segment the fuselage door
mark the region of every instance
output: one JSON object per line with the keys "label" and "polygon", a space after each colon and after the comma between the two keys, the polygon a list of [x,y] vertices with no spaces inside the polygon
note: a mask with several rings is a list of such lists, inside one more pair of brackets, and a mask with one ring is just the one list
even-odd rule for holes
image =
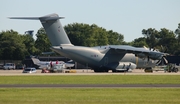
{"label": "fuselage door", "polygon": [[108,57],[105,57],[104,61],[104,65],[105,67],[108,63]]}

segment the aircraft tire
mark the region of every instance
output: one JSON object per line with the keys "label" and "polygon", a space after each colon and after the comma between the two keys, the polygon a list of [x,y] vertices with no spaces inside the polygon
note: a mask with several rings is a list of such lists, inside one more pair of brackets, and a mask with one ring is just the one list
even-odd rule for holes
{"label": "aircraft tire", "polygon": [[98,69],[94,69],[94,72],[107,72],[110,71],[106,69],[102,70]]}
{"label": "aircraft tire", "polygon": [[116,72],[116,70],[112,70],[112,72]]}
{"label": "aircraft tire", "polygon": [[109,70],[108,69],[104,69],[104,72],[108,72]]}
{"label": "aircraft tire", "polygon": [[178,71],[178,68],[175,68],[175,73],[179,72]]}
{"label": "aircraft tire", "polygon": [[101,72],[97,69],[94,69],[94,72]]}

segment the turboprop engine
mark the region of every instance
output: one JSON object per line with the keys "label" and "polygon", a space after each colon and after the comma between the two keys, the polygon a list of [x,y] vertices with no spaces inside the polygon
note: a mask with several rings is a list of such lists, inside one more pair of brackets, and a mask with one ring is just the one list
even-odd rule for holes
{"label": "turboprop engine", "polygon": [[135,64],[131,62],[119,62],[119,64],[117,68],[115,68],[117,69],[112,72],[115,72],[128,71],[132,70],[136,68],[136,64]]}

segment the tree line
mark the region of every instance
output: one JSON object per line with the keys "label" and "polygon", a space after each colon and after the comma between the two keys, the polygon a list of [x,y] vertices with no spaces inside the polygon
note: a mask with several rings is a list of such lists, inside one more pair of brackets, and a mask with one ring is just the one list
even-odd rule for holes
{"label": "tree line", "polygon": [[[154,28],[143,29],[142,32],[142,37],[137,38],[135,39],[131,42],[126,42],[125,43],[123,34],[118,33],[113,31],[114,30],[106,30],[105,28],[97,26],[96,24],[89,25],[89,24],[77,23],[75,23],[64,26],[64,28],[72,44],[80,46],[89,46],[89,47],[105,45],[129,45],[137,47],[141,47],[145,46],[150,48],[154,50],[154,49],[171,54],[172,55],[180,55],[180,23],[178,24],[178,28],[174,31],[164,28],[157,30]],[[27,34],[20,34],[17,32],[13,30],[9,30],[0,32],[0,60],[22,60],[26,57],[24,56],[35,55],[42,55],[42,52],[50,52],[51,43],[47,37],[46,33],[44,29],[45,28],[41,28],[37,31],[36,35],[37,39],[36,40],[31,36]]]}

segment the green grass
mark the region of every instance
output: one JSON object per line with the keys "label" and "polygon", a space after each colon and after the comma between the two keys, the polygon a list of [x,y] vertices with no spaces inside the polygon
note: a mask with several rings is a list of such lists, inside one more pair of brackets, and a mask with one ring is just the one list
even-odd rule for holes
{"label": "green grass", "polygon": [[[121,104],[176,104],[180,104],[180,88],[0,88],[0,104]],[[0,84],[180,84],[180,76],[176,75],[119,75],[93,75],[89,76],[85,75],[76,75],[68,76],[70,75],[56,76],[51,76],[0,76]]]}
{"label": "green grass", "polygon": [[84,75],[75,75],[69,76],[71,75],[55,76],[51,76],[47,75],[49,76],[0,76],[0,84],[180,84],[180,76],[178,75],[90,75],[92,76]]}
{"label": "green grass", "polygon": [[113,89],[105,88],[101,89],[97,88],[87,88],[79,89],[81,88],[73,89],[75,88],[63,89],[59,88],[61,89],[56,88],[52,89],[50,88],[44,89],[27,89],[11,88],[13,89],[5,88],[1,88],[0,91],[0,104],[180,104],[180,89],[176,89],[170,88],[166,89],[154,88],[148,88],[134,89],[136,88],[131,89],[131,88],[127,89],[123,89],[117,88]]}

